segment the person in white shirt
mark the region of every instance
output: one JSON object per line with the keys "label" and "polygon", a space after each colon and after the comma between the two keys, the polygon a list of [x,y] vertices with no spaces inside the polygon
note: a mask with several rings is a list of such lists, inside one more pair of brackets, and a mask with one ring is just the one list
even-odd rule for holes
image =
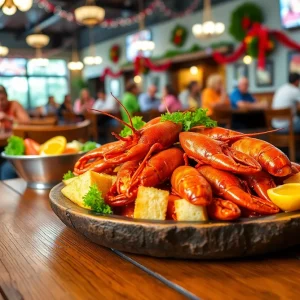
{"label": "person in white shirt", "polygon": [[116,108],[116,102],[114,98],[112,97],[107,97],[104,91],[105,90],[99,90],[97,94],[97,99],[93,106],[93,109],[108,112],[115,112]]}
{"label": "person in white shirt", "polygon": [[[279,109],[292,108],[294,112],[294,132],[300,132],[300,118],[296,116],[297,105],[300,101],[300,91],[299,87],[300,79],[300,75],[297,73],[289,73],[289,82],[280,87],[276,92],[273,99],[272,106],[273,109]],[[288,132],[289,128],[289,122],[286,120],[274,119],[272,122],[272,126],[275,128],[283,128],[282,132]]]}
{"label": "person in white shirt", "polygon": [[188,109],[189,107],[189,101],[190,93],[188,87],[186,89],[182,90],[178,96],[178,98],[182,106],[182,109]]}

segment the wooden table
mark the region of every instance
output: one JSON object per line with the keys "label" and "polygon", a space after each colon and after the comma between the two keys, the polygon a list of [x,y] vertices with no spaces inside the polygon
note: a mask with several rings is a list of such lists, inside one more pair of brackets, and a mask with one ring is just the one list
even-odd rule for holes
{"label": "wooden table", "polygon": [[38,191],[27,189],[25,184],[21,179],[0,182],[0,299],[120,299],[124,298],[135,299],[299,299],[300,291],[300,247],[294,248],[284,252],[262,257],[221,261],[194,261],[163,259],[158,259],[129,254],[97,246],[64,225],[51,210],[48,199],[48,191]]}

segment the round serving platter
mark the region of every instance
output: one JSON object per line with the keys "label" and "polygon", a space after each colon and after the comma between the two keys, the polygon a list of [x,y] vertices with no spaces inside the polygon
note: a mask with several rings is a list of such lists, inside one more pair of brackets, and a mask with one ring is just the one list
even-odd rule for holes
{"label": "round serving platter", "polygon": [[79,207],[64,196],[60,190],[65,186],[61,183],[53,188],[50,193],[51,206],[56,215],[69,227],[74,229],[93,242],[103,246],[127,252],[159,257],[183,258],[188,259],[217,259],[257,255],[280,250],[300,243],[300,211],[291,213],[281,213],[276,215],[258,218],[245,219],[235,222],[192,222],[158,221],[132,219],[114,215],[101,215]]}

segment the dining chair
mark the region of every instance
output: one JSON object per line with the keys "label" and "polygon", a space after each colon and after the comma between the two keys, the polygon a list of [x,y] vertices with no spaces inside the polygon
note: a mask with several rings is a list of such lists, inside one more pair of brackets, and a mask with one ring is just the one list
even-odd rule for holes
{"label": "dining chair", "polygon": [[18,136],[22,138],[30,138],[34,140],[39,143],[43,143],[53,137],[58,136],[64,136],[69,143],[74,140],[78,140],[83,142],[89,140],[90,137],[89,134],[90,133],[89,128],[91,123],[88,119],[79,123],[72,125],[58,125],[54,126],[50,125],[46,126],[26,125],[15,125],[13,128],[13,135]]}
{"label": "dining chair", "polygon": [[293,112],[291,108],[287,108],[285,109],[269,109],[265,111],[265,115],[267,127],[268,130],[273,130],[274,128],[272,125],[272,120],[276,118],[278,120],[284,120],[289,122],[289,129],[287,133],[280,133],[276,132],[274,133],[270,133],[267,135],[269,142],[275,146],[280,147],[289,147],[289,157],[291,161],[296,161],[296,151],[295,147],[296,139],[299,140],[300,136],[296,136],[294,132],[293,123]]}
{"label": "dining chair", "polygon": [[84,116],[87,121],[88,119],[91,123],[90,128],[90,136],[92,137],[94,141],[98,141],[99,137],[98,128],[98,120],[99,114],[94,113],[90,112],[86,112]]}

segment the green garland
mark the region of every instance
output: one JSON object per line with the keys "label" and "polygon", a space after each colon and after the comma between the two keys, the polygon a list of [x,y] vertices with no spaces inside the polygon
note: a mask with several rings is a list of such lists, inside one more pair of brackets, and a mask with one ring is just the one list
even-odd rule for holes
{"label": "green garland", "polygon": [[179,48],[183,46],[184,45],[186,41],[188,36],[188,32],[186,28],[184,26],[180,25],[176,25],[172,31],[171,36],[171,43],[175,45],[175,46]]}
{"label": "green garland", "polygon": [[239,6],[232,12],[230,25],[229,27],[229,31],[232,36],[239,41],[242,41],[245,37],[247,33],[248,29],[245,28],[245,25],[249,25],[249,27],[255,22],[262,23],[264,20],[263,12],[259,6],[251,2],[247,2]]}

